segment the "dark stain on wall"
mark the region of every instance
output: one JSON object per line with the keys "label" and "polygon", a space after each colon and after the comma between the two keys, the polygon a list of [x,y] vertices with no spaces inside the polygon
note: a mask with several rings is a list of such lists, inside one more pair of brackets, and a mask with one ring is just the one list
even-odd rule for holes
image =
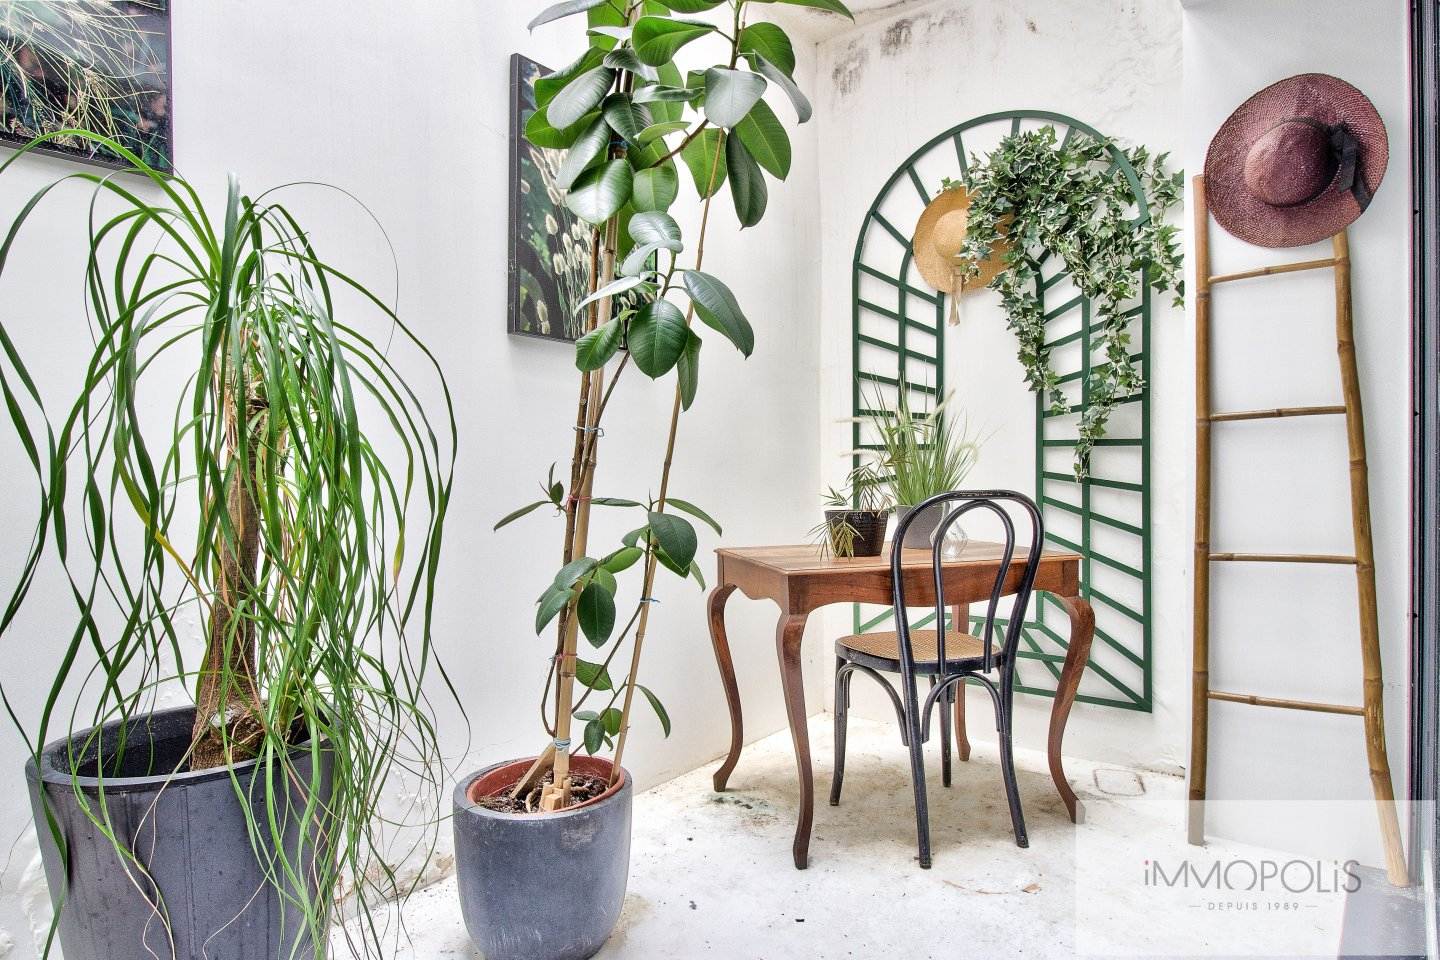
{"label": "dark stain on wall", "polygon": [[857,87],[863,77],[869,58],[869,51],[853,41],[838,61],[832,71],[832,81],[841,97],[847,95]]}
{"label": "dark stain on wall", "polygon": [[911,42],[915,22],[913,18],[903,18],[892,23],[884,32],[880,41],[880,49],[883,56],[894,57],[904,50]]}

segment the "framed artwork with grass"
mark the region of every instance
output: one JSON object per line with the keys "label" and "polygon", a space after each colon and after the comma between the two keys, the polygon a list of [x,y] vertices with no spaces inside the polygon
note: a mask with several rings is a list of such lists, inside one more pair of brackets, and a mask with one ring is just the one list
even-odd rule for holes
{"label": "framed artwork with grass", "polygon": [[[38,0],[0,0],[0,144],[24,144],[37,136],[76,128],[111,139],[157,170],[173,171],[170,0],[67,0],[63,3]],[[107,166],[130,166],[112,148],[94,139],[62,136],[43,148],[44,152]]]}
{"label": "framed artwork with grass", "polygon": [[577,340],[582,321],[574,309],[587,295],[591,253],[591,229],[564,206],[564,191],[556,183],[566,150],[534,146],[525,136],[526,125],[536,110],[535,81],[551,71],[518,53],[511,57],[511,126],[508,332],[514,334],[566,341]]}

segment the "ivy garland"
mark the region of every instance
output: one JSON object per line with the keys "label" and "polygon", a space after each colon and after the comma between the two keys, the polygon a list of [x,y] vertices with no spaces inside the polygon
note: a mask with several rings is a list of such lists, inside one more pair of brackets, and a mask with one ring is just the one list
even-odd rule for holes
{"label": "ivy garland", "polygon": [[[1048,255],[1061,257],[1077,289],[1094,303],[1100,322],[1096,345],[1102,349],[1107,362],[1092,366],[1075,455],[1076,477],[1087,477],[1094,442],[1104,436],[1113,407],[1145,387],[1132,361],[1128,311],[1146,283],[1159,294],[1174,289],[1176,306],[1183,304],[1182,256],[1175,226],[1165,223],[1166,214],[1182,199],[1183,172],[1166,173],[1167,153],[1153,157],[1143,145],[1122,151],[1111,141],[1077,133],[1066,143],[1058,143],[1053,126],[1007,136],[985,160],[973,158],[967,188],[971,199],[965,246],[960,255],[979,265],[997,241],[1006,241],[1005,267],[988,285],[1000,293],[1009,328],[1017,334],[1027,385],[1049,401],[1051,412],[1063,413],[1071,406],[1049,361],[1044,312],[1036,293],[1041,261]],[[1133,187],[1113,159],[1120,152],[1137,172],[1148,201],[1148,217],[1137,216]],[[960,185],[947,180],[946,188]]]}

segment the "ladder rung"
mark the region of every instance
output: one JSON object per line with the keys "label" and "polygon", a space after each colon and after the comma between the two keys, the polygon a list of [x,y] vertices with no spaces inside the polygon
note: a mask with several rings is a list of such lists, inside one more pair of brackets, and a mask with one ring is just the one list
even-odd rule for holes
{"label": "ladder rung", "polygon": [[1266,697],[1214,690],[1210,690],[1208,694],[1209,699],[1254,705],[1313,712],[1319,712],[1364,717],[1364,711],[1362,707]]}
{"label": "ladder rung", "polygon": [[1247,271],[1209,277],[1209,284],[1214,284],[1293,272],[1332,267],[1347,262],[1343,259],[1331,258],[1274,265]]}
{"label": "ladder rung", "polygon": [[1211,414],[1208,419],[1213,422],[1236,421],[1296,417],[1346,414],[1346,408],[1342,405],[1279,408]]}
{"label": "ladder rung", "polygon": [[1353,565],[1357,563],[1357,558],[1353,556],[1318,554],[1272,554],[1250,553],[1210,553],[1210,560],[1220,562],[1256,562],[1332,564]]}

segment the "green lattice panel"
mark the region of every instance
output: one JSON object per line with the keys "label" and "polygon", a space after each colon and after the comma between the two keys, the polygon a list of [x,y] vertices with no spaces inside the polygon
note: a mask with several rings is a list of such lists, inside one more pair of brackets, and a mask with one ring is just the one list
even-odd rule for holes
{"label": "green lattice panel", "polygon": [[[1053,416],[1037,398],[1035,409],[1035,498],[1044,512],[1049,543],[1082,554],[1082,590],[1096,610],[1096,639],[1079,700],[1147,712],[1151,707],[1150,388],[1123,402],[1093,455],[1091,477],[1079,483],[1071,469],[1078,419],[1088,403],[1088,377],[1092,364],[1090,302],[1075,290],[1064,270],[1044,271],[1036,289],[1049,321],[1051,360],[1073,402],[1066,412]],[[1071,118],[1039,110],[983,115],[944,132],[920,148],[892,174],[867,213],[857,242],[853,265],[852,411],[857,417],[869,413],[865,398],[877,390],[895,394],[903,382],[920,402],[945,392],[945,300],[928,287],[913,265],[908,233],[944,177],[967,181],[970,153],[988,151],[1005,134],[1052,124],[1065,141],[1078,132],[1100,137],[1097,131]],[[1068,619],[1056,598],[1042,594],[1033,600],[1023,635],[1016,689],[1031,694],[1052,697],[1067,647]],[[1151,300],[1143,276],[1136,289],[1145,291],[1130,308],[1136,367],[1147,379]],[[1120,153],[1113,150],[1114,164],[1132,185],[1137,223],[1149,217],[1138,175]],[[874,630],[893,619],[893,610],[855,607],[855,631]],[[856,450],[871,446],[858,422],[851,437]],[[916,619],[917,626],[934,620],[930,613]]]}

